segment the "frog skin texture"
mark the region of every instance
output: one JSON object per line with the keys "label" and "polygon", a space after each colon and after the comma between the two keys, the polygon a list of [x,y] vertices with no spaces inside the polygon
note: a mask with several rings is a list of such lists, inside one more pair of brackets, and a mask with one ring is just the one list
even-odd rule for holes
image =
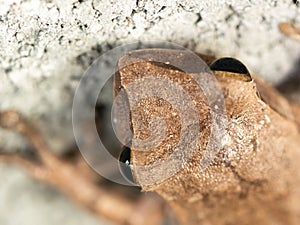
{"label": "frog skin texture", "polygon": [[[212,125],[212,117],[206,97],[189,74],[171,66],[180,64],[192,67],[194,63],[190,56],[179,50],[166,50],[156,49],[131,52],[120,59],[115,79],[115,94],[124,89],[129,96],[133,96],[129,87],[132,82],[147,76],[168,79],[182,87],[188,94],[197,112],[201,129],[197,137],[197,148],[190,157],[182,163],[182,168],[174,172],[172,176],[159,179],[160,169],[154,167],[147,171],[148,165],[165,160],[172,155],[180,140],[182,127],[180,113],[172,103],[156,96],[142,98],[142,94],[134,93],[136,98],[141,98],[137,105],[130,105],[129,99],[132,132],[137,139],[144,140],[151,136],[150,122],[153,117],[160,118],[166,123],[165,135],[163,141],[149,151],[139,151],[132,147],[131,152],[131,161],[134,178],[144,191],[155,191],[165,198],[174,210],[181,224],[196,225],[200,224],[205,225],[237,225],[263,225],[267,224],[286,225],[295,225],[300,223],[300,130],[300,109],[298,105],[287,100],[276,90],[252,74],[252,78],[249,82],[239,78],[244,74],[233,76],[231,72],[212,71],[223,94],[226,108],[225,117],[227,122],[220,143],[216,145],[216,155],[201,168],[200,163],[207,154],[205,148],[209,142]],[[172,57],[166,64],[140,60],[144,54],[158,54],[161,59]],[[146,87],[153,93],[158,93],[166,91],[158,84]],[[203,55],[198,55],[209,65],[215,58]],[[171,164],[163,169],[172,171]],[[175,163],[181,162],[175,157]]]}

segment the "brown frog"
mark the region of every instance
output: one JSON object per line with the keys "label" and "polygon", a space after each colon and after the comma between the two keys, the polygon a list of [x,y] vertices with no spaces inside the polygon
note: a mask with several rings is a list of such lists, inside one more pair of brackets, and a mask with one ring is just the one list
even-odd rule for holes
{"label": "brown frog", "polygon": [[[132,133],[129,137],[131,144],[123,149],[120,160],[125,163],[122,167],[126,176],[138,183],[144,191],[155,191],[165,198],[174,210],[181,224],[195,225],[228,224],[299,224],[300,218],[300,144],[300,108],[297,104],[290,102],[274,89],[249,72],[241,62],[232,58],[223,58],[216,60],[212,57],[201,55],[196,56],[181,50],[147,49],[129,53],[120,59],[115,79],[115,94],[125,90],[130,111],[129,125]],[[211,72],[204,66],[197,68],[197,57],[201,57],[210,67]],[[193,115],[189,116],[189,106],[179,107],[187,101],[190,101]],[[188,96],[183,102],[180,90]],[[205,89],[205,85],[217,89]],[[162,138],[157,138],[155,134],[161,134]],[[122,125],[118,130],[122,134]],[[223,104],[215,104],[218,100]],[[203,83],[199,85],[199,78]],[[210,80],[209,75],[215,78]],[[149,144],[142,145],[143,141]],[[136,87],[131,85],[137,83]],[[204,78],[200,78],[204,74]]]}

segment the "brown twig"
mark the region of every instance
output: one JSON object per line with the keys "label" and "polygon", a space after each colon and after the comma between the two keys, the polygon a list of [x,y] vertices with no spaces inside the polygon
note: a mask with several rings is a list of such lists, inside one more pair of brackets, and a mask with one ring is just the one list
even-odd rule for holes
{"label": "brown twig", "polygon": [[[149,197],[144,197],[139,200],[138,204],[134,201],[129,199],[125,196],[115,193],[110,192],[104,188],[95,183],[95,174],[88,170],[86,164],[84,171],[78,170],[78,165],[83,165],[82,162],[78,164],[67,161],[58,157],[49,149],[40,133],[27,122],[15,111],[6,111],[0,113],[0,127],[18,132],[24,135],[34,147],[35,151],[41,162],[37,163],[29,159],[17,154],[0,154],[0,160],[1,162],[14,164],[23,168],[36,179],[47,183],[57,188],[80,205],[93,211],[98,215],[111,220],[119,224],[136,225],[144,224],[146,225],[161,224],[163,213],[164,203],[161,201],[154,201]],[[134,217],[137,217],[137,210],[141,219],[135,221]],[[143,210],[138,210],[140,208]]]}
{"label": "brown twig", "polygon": [[5,163],[14,164],[19,166],[29,173],[32,176],[36,179],[38,180],[45,181],[49,175],[47,170],[41,166],[39,166],[27,159],[17,154],[0,154],[0,161],[1,163]]}

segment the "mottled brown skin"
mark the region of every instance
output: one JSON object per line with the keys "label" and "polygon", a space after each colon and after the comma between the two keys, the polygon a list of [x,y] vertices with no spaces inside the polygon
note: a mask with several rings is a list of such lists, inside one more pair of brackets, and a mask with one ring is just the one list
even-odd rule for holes
{"label": "mottled brown skin", "polygon": [[[119,66],[129,61],[134,63],[120,69],[117,75],[115,86],[117,91],[128,86],[133,81],[146,75],[167,78],[178,83],[188,92],[196,107],[202,129],[198,139],[198,149],[180,171],[168,179],[149,185],[149,176],[147,172],[139,173],[137,166],[149,165],[160,160],[166,159],[170,155],[179,138],[181,125],[176,110],[166,101],[154,97],[142,100],[139,105],[132,108],[131,115],[132,131],[138,138],[144,139],[152,134],[148,128],[150,119],[154,116],[163,118],[167,125],[165,140],[155,148],[150,151],[143,152],[132,149],[132,158],[133,172],[136,180],[141,186],[144,191],[156,191],[168,201],[175,211],[181,223],[191,225],[237,225],[246,225],[250,224],[263,225],[269,224],[280,225],[295,225],[300,223],[300,159],[299,106],[291,104],[275,90],[258,79],[247,82],[237,77],[228,76],[224,73],[215,75],[224,95],[228,122],[221,146],[216,157],[205,170],[200,170],[199,165],[209,138],[211,118],[207,101],[203,94],[188,74],[170,67],[151,62],[135,62],[132,55],[126,55],[120,61]],[[177,51],[171,50],[173,54],[178,55]]]}

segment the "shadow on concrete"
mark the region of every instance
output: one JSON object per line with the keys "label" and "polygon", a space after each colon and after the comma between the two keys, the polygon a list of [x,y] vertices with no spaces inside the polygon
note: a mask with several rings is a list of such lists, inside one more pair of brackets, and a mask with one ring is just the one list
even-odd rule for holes
{"label": "shadow on concrete", "polygon": [[281,83],[276,86],[276,88],[288,98],[292,100],[294,100],[300,102],[300,56],[296,62],[295,62],[294,66],[291,71],[290,71],[286,77]]}

